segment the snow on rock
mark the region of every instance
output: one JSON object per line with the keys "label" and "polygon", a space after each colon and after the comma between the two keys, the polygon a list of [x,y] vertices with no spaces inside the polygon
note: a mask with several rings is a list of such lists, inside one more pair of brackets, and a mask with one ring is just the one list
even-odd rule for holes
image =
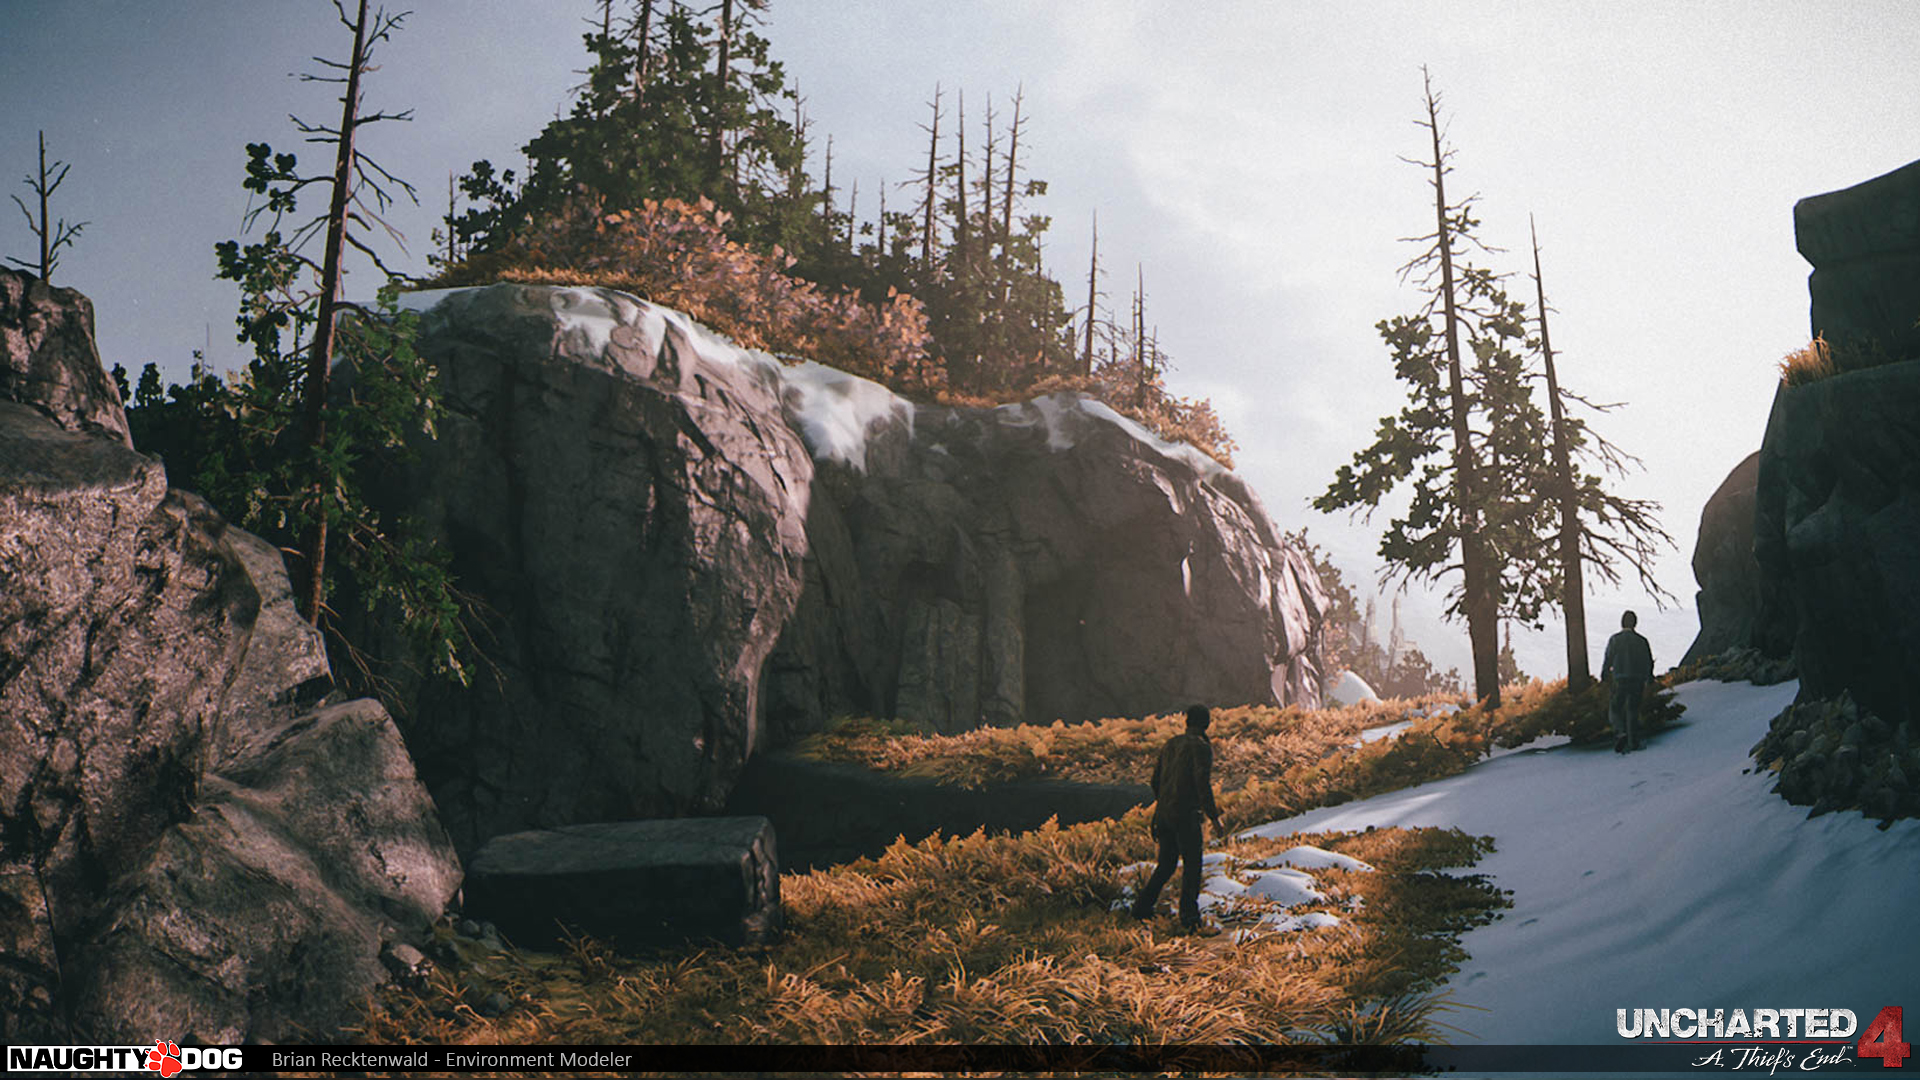
{"label": "snow on rock", "polygon": [[[1291,909],[1326,903],[1327,895],[1319,890],[1313,876],[1301,868],[1369,871],[1373,868],[1356,858],[1304,845],[1257,860],[1246,860],[1224,851],[1207,852],[1202,856],[1203,878],[1198,902],[1204,919],[1237,927],[1234,940],[1244,941],[1271,934],[1338,925],[1342,922],[1335,914],[1320,911],[1293,913]],[[1155,867],[1154,861],[1141,861],[1122,868],[1118,875],[1123,884],[1120,897],[1110,906],[1115,912],[1129,909],[1140,887]],[[1164,905],[1170,892],[1177,904],[1178,873],[1161,895]]]}
{"label": "snow on rock", "polygon": [[911,439],[916,406],[877,383],[810,361],[794,366],[781,366],[782,402],[816,461],[837,461],[863,473],[866,469],[869,432],[889,424],[900,424]]}
{"label": "snow on rock", "polygon": [[1447,989],[1462,1011],[1446,1019],[1468,1039],[1511,1044],[1618,1044],[1616,1008],[1849,1008],[1864,1021],[1912,994],[1913,972],[1920,969],[1920,937],[1899,929],[1913,924],[1915,880],[1920,880],[1920,820],[1904,820],[1883,831],[1855,812],[1809,817],[1771,792],[1772,777],[1751,774],[1748,751],[1798,691],[1792,682],[1770,687],[1700,682],[1678,688],[1686,716],[1642,752],[1628,755],[1568,746],[1486,760],[1455,777],[1270,823],[1248,833],[1270,836],[1383,827],[1441,826],[1494,837],[1498,848],[1472,869],[1513,893],[1513,907],[1501,919],[1462,936],[1469,959]]}
{"label": "snow on rock", "polygon": [[1316,869],[1335,868],[1357,872],[1371,872],[1375,869],[1361,859],[1309,845],[1298,845],[1280,853],[1255,862],[1253,866],[1265,868],[1276,867],[1291,867],[1303,869]]}
{"label": "snow on rock", "polygon": [[1350,745],[1357,747],[1375,741],[1396,739],[1413,726],[1414,720],[1404,720],[1393,723],[1362,729],[1357,739]]}
{"label": "snow on rock", "polygon": [[[868,434],[880,426],[898,422],[911,437],[915,406],[878,383],[809,361],[789,364],[759,350],[743,349],[681,313],[612,289],[576,287],[548,289],[555,319],[570,355],[602,357],[611,366],[627,367],[627,355],[656,356],[664,349],[687,348],[708,364],[740,369],[750,377],[776,382],[783,407],[815,461],[836,461],[865,472]],[[472,289],[434,289],[402,294],[399,303],[403,309],[425,312],[449,297]],[[631,353],[613,347],[619,329],[632,329]]]}
{"label": "snow on rock", "polygon": [[1287,907],[1324,900],[1326,896],[1315,888],[1312,876],[1300,870],[1288,869],[1274,869],[1254,876],[1246,887],[1246,891]]}
{"label": "snow on rock", "polygon": [[1330,705],[1344,706],[1357,704],[1363,702],[1380,700],[1378,695],[1366,681],[1350,670],[1341,672],[1332,682],[1326,693],[1326,700]]}

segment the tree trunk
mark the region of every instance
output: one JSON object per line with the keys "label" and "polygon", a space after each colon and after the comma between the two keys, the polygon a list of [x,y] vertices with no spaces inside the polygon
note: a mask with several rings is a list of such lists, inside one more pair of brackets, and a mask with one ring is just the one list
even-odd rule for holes
{"label": "tree trunk", "polygon": [[38,136],[38,165],[36,191],[38,198],[40,221],[38,230],[39,250],[39,275],[43,283],[50,284],[51,256],[49,241],[54,228],[49,215],[49,205],[51,189],[47,182],[47,171],[43,129]]}
{"label": "tree trunk", "polygon": [[1463,602],[1473,659],[1475,696],[1496,707],[1499,702],[1497,569],[1479,527],[1477,462],[1472,444],[1462,367],[1449,220],[1444,186],[1445,164],[1437,115],[1437,104],[1427,80],[1426,101],[1432,145],[1438,246],[1441,266],[1441,289],[1454,443],[1455,496],[1463,578]]}
{"label": "tree trunk", "polygon": [[956,178],[957,214],[954,249],[954,254],[962,267],[966,264],[969,226],[965,188],[965,172],[966,160],[964,126],[964,89],[958,91],[957,104],[957,137]]}
{"label": "tree trunk", "polygon": [[1011,234],[1011,222],[1015,188],[1015,172],[1017,160],[1018,137],[1020,128],[1023,94],[1017,91],[1015,101],[1015,110],[1010,131],[1006,170],[1006,181],[1002,200],[1001,245],[1002,260],[1006,260]]}
{"label": "tree trunk", "polygon": [[1092,234],[1092,249],[1090,258],[1089,289],[1085,330],[1085,342],[1082,360],[1082,375],[1090,376],[1093,369],[1093,341],[1097,296],[1096,287],[1098,266],[1097,253],[1097,209],[1093,213]]}
{"label": "tree trunk", "polygon": [[728,90],[733,10],[733,0],[722,0],[714,90],[712,99],[713,117],[710,151],[712,173],[717,181],[725,174],[724,142],[726,127],[724,99]]}
{"label": "tree trunk", "polygon": [[925,199],[922,244],[922,264],[931,279],[932,273],[932,250],[936,196],[938,130],[940,117],[940,87],[936,83],[936,94],[932,104],[933,120],[931,125],[928,164],[926,174],[926,195]]}
{"label": "tree trunk", "polygon": [[1571,465],[1570,440],[1549,337],[1547,311],[1537,238],[1530,216],[1542,353],[1547,384],[1553,437],[1553,459],[1561,513],[1559,549],[1563,581],[1562,606],[1566,624],[1567,678],[1569,691],[1583,689],[1591,680],[1585,617],[1578,498]]}
{"label": "tree trunk", "polygon": [[636,35],[635,100],[643,102],[649,64],[650,31],[654,0],[642,0]]}
{"label": "tree trunk", "polygon": [[[359,0],[339,131],[338,150],[333,178],[318,310],[305,383],[304,400],[308,430],[308,445],[316,454],[325,440],[325,408],[333,350],[347,211],[354,168],[354,144],[361,75],[365,64],[367,1]],[[326,504],[329,494],[317,479],[314,492],[317,520],[311,529],[307,555],[306,615],[309,622],[318,626],[325,601],[324,577],[328,535]]]}

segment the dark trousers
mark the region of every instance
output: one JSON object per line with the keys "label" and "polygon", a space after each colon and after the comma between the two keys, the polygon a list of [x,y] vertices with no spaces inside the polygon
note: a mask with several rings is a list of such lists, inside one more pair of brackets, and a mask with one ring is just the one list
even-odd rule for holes
{"label": "dark trousers", "polygon": [[1177,861],[1182,870],[1179,916],[1183,925],[1192,926],[1199,924],[1198,899],[1201,885],[1202,833],[1202,817],[1196,813],[1182,816],[1184,820],[1176,822],[1156,822],[1154,830],[1159,845],[1157,867],[1139,893],[1132,910],[1137,917],[1146,918],[1151,915],[1161,891],[1171,878]]}
{"label": "dark trousers", "polygon": [[1645,680],[1615,677],[1609,713],[1609,720],[1618,740],[1624,740],[1627,749],[1638,747],[1637,721],[1644,694]]}

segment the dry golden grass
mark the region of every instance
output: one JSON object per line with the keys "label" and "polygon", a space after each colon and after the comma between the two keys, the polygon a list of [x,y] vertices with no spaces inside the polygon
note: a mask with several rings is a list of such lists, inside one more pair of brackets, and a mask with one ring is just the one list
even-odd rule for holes
{"label": "dry golden grass", "polygon": [[[1316,871],[1322,908],[1343,920],[1340,926],[1251,938],[1179,936],[1111,910],[1127,883],[1120,870],[1153,856],[1146,808],[1115,819],[1009,835],[949,837],[897,843],[877,858],[781,879],[789,931],[770,947],[619,955],[593,941],[575,939],[563,953],[487,952],[438,928],[462,959],[411,992],[394,989],[368,1007],[362,1041],[452,1045],[929,1044],[1174,1045],[1444,1041],[1472,1017],[1451,1012],[1440,983],[1464,960],[1458,935],[1497,916],[1508,897],[1484,878],[1458,872],[1492,849],[1492,840],[1441,829],[1382,829],[1311,837],[1312,844],[1365,860],[1376,872]],[[1213,730],[1224,774],[1236,784],[1221,794],[1223,815],[1233,829],[1458,772],[1490,750],[1556,732],[1581,740],[1604,736],[1605,686],[1568,696],[1562,683],[1508,687],[1505,704],[1420,718],[1399,738],[1352,746],[1360,729],[1399,718],[1407,702],[1317,711],[1254,708],[1219,710]],[[946,738],[886,734],[886,724],[850,722],[814,745],[815,752],[966,780],[990,773],[1136,778],[1178,719],[1164,718],[991,731]],[[1302,841],[1293,837],[1218,840],[1213,847],[1250,862]],[[515,1003],[503,1016],[483,1017],[476,1005],[498,991]],[[1655,728],[1680,710],[1665,694],[1646,710]],[[969,756],[1001,764],[946,766]]]}
{"label": "dry golden grass", "polygon": [[1816,336],[1806,345],[1787,353],[1778,364],[1782,384],[1789,387],[1799,386],[1832,376],[1837,372],[1830,347],[1823,336]]}
{"label": "dry golden grass", "polygon": [[[474,952],[457,971],[437,973],[422,992],[393,991],[369,1009],[364,1041],[424,1044],[907,1044],[922,1043],[1203,1045],[1438,1040],[1448,1032],[1434,987],[1462,958],[1456,935],[1493,917],[1507,900],[1484,880],[1435,872],[1475,861],[1491,845],[1448,829],[1380,830],[1313,839],[1376,866],[1376,873],[1318,872],[1328,908],[1340,912],[1344,925],[1247,941],[1179,936],[1108,910],[1121,891],[1120,867],[1150,854],[1144,815],[1011,836],[974,836],[895,845],[878,859],[782,879],[791,930],[773,948],[622,957],[584,940],[564,954]],[[1293,838],[1229,841],[1233,854],[1250,860],[1293,846]],[[515,999],[517,1007],[499,1018],[483,1018],[471,1004],[497,989]]]}
{"label": "dry golden grass", "polygon": [[[970,788],[1014,780],[1057,779],[1089,783],[1142,783],[1150,774],[1163,743],[1185,727],[1182,714],[1111,720],[1081,723],[984,728],[954,735],[920,735],[904,725],[862,718],[839,718],[828,731],[802,740],[797,751],[824,760],[852,763]],[[1209,734],[1215,749],[1215,784],[1223,790],[1237,789],[1253,779],[1278,777],[1291,767],[1318,761],[1350,746],[1364,729],[1396,722],[1409,710],[1460,704],[1458,697],[1432,695],[1424,698],[1311,710],[1296,707],[1248,706],[1215,710]]]}

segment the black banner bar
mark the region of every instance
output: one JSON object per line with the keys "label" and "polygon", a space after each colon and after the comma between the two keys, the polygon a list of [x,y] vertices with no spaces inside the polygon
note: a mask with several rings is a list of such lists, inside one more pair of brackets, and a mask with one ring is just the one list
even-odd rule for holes
{"label": "black banner bar", "polygon": [[1855,1073],[1892,1078],[1920,1075],[1920,1056],[1889,1069],[1877,1058],[1859,1059],[1852,1041],[1812,1044],[1630,1043],[1587,1045],[1359,1045],[1303,1044],[1263,1046],[1168,1045],[1164,1046],[859,1045],[449,1046],[250,1046],[242,1048],[243,1072],[398,1073],[506,1072],[520,1074],[595,1072],[774,1073],[1151,1072],[1304,1073],[1417,1075],[1689,1073],[1696,1076]]}

